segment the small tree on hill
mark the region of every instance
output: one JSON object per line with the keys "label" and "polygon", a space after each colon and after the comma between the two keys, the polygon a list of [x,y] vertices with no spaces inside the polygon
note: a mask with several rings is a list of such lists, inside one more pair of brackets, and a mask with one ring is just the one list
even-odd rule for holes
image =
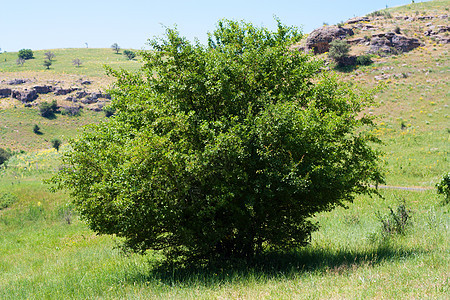
{"label": "small tree on hill", "polygon": [[55,56],[55,54],[53,52],[49,51],[44,54],[45,58],[49,61],[52,61]]}
{"label": "small tree on hill", "polygon": [[16,64],[22,66],[23,66],[24,62],[25,64],[25,59],[19,57],[18,59],[17,57]]}
{"label": "small tree on hill", "polygon": [[378,154],[369,145],[376,140],[371,127],[372,119],[361,112],[372,103],[370,93],[350,89],[351,85],[339,82],[334,75],[323,70],[324,64],[308,55],[290,48],[303,37],[298,31],[279,22],[275,33],[245,22],[219,21],[216,31],[209,35],[208,45],[192,44],[172,29],[167,29],[165,38],[151,41],[152,50],[142,54],[144,62],[142,73],[108,70],[117,80],[112,95],[112,105],[117,111],[108,122],[90,125],[70,146],[62,161],[65,167],[51,180],[61,188],[69,188],[75,205],[92,230],[102,234],[115,234],[125,239],[125,246],[143,254],[148,249],[161,250],[169,259],[206,261],[221,258],[250,258],[263,251],[273,249],[286,250],[309,244],[311,233],[319,227],[312,219],[314,215],[352,201],[355,194],[375,192],[370,186],[383,181],[377,164]]}
{"label": "small tree on hill", "polygon": [[121,48],[120,47],[117,43],[115,43],[111,45],[111,49],[117,53],[115,54],[118,54]]}
{"label": "small tree on hill", "polygon": [[43,64],[46,68],[46,69],[50,69],[50,67],[52,64],[52,62],[48,60],[45,60]]}
{"label": "small tree on hill", "polygon": [[59,149],[62,143],[60,139],[56,138],[55,138],[51,140],[52,147],[56,149],[58,152],[59,150]]}
{"label": "small tree on hill", "polygon": [[73,60],[72,63],[74,66],[79,67],[80,67],[80,66],[82,63],[83,62],[79,59],[77,58]]}
{"label": "small tree on hill", "polygon": [[134,59],[136,55],[135,52],[134,52],[130,50],[124,50],[123,53],[126,57],[130,60]]}
{"label": "small tree on hill", "polygon": [[18,53],[18,57],[24,59],[24,60],[33,59],[34,57],[33,58],[33,53],[31,49],[20,49]]}

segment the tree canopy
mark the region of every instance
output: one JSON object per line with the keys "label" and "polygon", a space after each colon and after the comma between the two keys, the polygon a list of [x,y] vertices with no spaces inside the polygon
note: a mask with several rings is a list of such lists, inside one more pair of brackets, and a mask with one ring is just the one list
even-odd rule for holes
{"label": "tree canopy", "polygon": [[141,53],[144,63],[141,72],[108,69],[117,80],[111,92],[115,114],[103,123],[88,126],[79,138],[71,141],[71,149],[64,156],[65,167],[51,180],[61,188],[70,189],[76,207],[92,229],[101,234],[114,234],[125,239],[125,245],[135,251],[160,250],[170,259],[208,260],[218,258],[241,257],[248,258],[267,249],[290,249],[308,244],[312,232],[319,227],[311,218],[320,211],[327,211],[351,201],[356,194],[374,192],[370,185],[383,181],[377,162],[377,154],[369,145],[377,140],[371,133],[372,119],[361,112],[372,100],[370,92],[362,91],[338,80],[335,75],[324,70],[323,62],[291,48],[303,37],[297,29],[277,22],[278,28],[273,31],[244,22],[221,20],[209,36],[207,45],[190,42],[175,30],[168,28],[164,37],[148,41],[153,50]]}

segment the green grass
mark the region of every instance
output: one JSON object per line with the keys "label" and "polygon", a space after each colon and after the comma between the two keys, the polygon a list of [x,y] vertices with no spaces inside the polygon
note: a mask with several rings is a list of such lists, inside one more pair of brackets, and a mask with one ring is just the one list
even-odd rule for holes
{"label": "green grass", "polygon": [[[220,299],[226,298],[263,299],[398,298],[445,298],[449,291],[449,259],[450,231],[449,206],[438,205],[440,199],[435,192],[381,191],[384,199],[360,197],[346,210],[341,208],[316,216],[322,228],[314,234],[311,246],[286,254],[268,254],[251,264],[239,264],[231,263],[212,267],[182,268],[161,267],[157,264],[158,258],[152,253],[142,256],[133,254],[126,256],[114,247],[118,241],[112,236],[97,236],[85,226],[72,211],[65,193],[50,194],[42,185],[40,179],[50,176],[52,172],[51,162],[60,154],[53,151],[47,151],[32,157],[19,155],[9,168],[1,172],[0,192],[9,191],[20,199],[8,209],[0,211],[0,299],[78,299],[95,298],[118,299]],[[388,207],[395,208],[402,199],[412,212],[412,224],[405,235],[383,238],[375,212],[388,213]],[[40,159],[39,170],[23,170],[24,159]],[[66,222],[69,214],[71,223]]]}
{"label": "green grass", "polygon": [[[123,55],[121,50],[118,55],[110,49],[80,48],[75,48],[71,49],[54,49],[33,51],[34,59],[27,60],[22,66],[16,64],[17,57],[17,52],[0,53],[0,72],[13,72],[36,71],[42,72],[48,74],[71,74],[91,76],[104,76],[105,72],[104,65],[110,66],[116,69],[122,68],[128,70],[138,70],[141,65],[139,59],[129,60]],[[48,71],[43,65],[45,58],[44,53],[52,51],[56,55]],[[74,66],[72,61],[77,58],[83,62],[79,67]]]}
{"label": "green grass", "polygon": [[[13,150],[23,150],[27,151],[51,147],[50,141],[54,138],[60,138],[64,144],[69,138],[75,137],[78,134],[80,129],[85,125],[98,122],[106,119],[104,113],[85,110],[82,111],[81,116],[72,116],[57,114],[55,119],[48,119],[40,116],[38,108],[25,108],[21,103],[15,106],[7,109],[0,109],[0,119],[2,120],[0,128],[0,136],[1,142],[0,147],[5,148],[9,148]],[[41,134],[37,134],[32,131],[35,124],[39,126]]]}

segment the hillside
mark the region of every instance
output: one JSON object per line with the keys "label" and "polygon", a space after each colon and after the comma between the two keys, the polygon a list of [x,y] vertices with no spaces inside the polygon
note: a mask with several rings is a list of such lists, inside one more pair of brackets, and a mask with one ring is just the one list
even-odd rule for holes
{"label": "hillside", "polygon": [[[204,267],[190,268],[162,267],[157,253],[150,251],[143,256],[122,251],[120,239],[113,236],[98,235],[86,226],[74,209],[66,192],[51,193],[43,182],[61,167],[60,155],[68,150],[67,139],[76,137],[82,126],[108,120],[102,110],[109,102],[107,91],[113,80],[105,76],[103,65],[130,70],[140,69],[139,58],[131,61],[109,49],[58,49],[34,51],[34,59],[25,62],[23,66],[16,64],[17,53],[0,53],[0,108],[0,147],[14,151],[13,155],[0,170],[0,299],[325,299],[447,299],[450,291],[450,216],[449,205],[442,205],[443,197],[435,193],[435,185],[445,172],[450,171],[450,141],[449,32],[450,0],[436,0],[385,9],[325,27],[351,29],[354,34],[343,37],[351,46],[350,55],[359,56],[367,53],[378,38],[383,39],[391,32],[408,39],[416,39],[420,45],[405,52],[371,53],[372,65],[336,68],[326,53],[317,54],[314,58],[329,60],[328,67],[349,84],[366,89],[379,88],[375,95],[376,104],[365,112],[376,117],[377,126],[376,133],[383,143],[377,146],[386,171],[386,188],[379,189],[381,197],[358,196],[346,209],[340,208],[317,215],[312,221],[320,223],[320,229],[312,235],[311,245],[288,253],[270,253],[248,265],[232,262],[209,268]],[[48,119],[40,115],[40,103],[55,101],[60,111]],[[56,53],[49,71],[43,66],[44,54],[47,50]],[[68,106],[80,108],[80,115],[62,114]],[[53,148],[51,141],[54,137],[63,141],[59,151]],[[297,47],[304,50],[310,33]],[[79,68],[71,63],[77,57],[83,62]],[[396,234],[394,226],[404,226],[404,232]],[[39,126],[40,133],[33,132],[35,124]],[[393,233],[385,229],[390,226]]]}

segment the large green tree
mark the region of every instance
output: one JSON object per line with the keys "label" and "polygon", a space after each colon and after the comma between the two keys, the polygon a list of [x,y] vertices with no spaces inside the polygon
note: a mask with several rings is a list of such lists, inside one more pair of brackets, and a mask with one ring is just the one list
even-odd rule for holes
{"label": "large green tree", "polygon": [[376,139],[369,133],[372,121],[361,112],[371,101],[370,94],[339,82],[334,75],[324,71],[322,62],[290,48],[303,37],[295,28],[279,24],[274,32],[248,23],[223,20],[209,37],[207,46],[189,42],[173,29],[167,29],[165,37],[149,41],[153,50],[141,54],[145,63],[139,73],[109,70],[116,79],[112,103],[116,113],[105,122],[87,127],[79,138],[71,142],[72,150],[64,156],[65,167],[52,179],[59,187],[70,189],[77,208],[92,229],[101,234],[113,234],[125,238],[125,245],[136,251],[161,250],[170,259],[207,259],[235,257],[250,257],[266,249],[286,249],[306,245],[317,225],[311,218],[318,212],[330,210],[352,200],[355,194],[372,192],[370,185],[383,181],[377,163],[377,155],[368,144]]}

